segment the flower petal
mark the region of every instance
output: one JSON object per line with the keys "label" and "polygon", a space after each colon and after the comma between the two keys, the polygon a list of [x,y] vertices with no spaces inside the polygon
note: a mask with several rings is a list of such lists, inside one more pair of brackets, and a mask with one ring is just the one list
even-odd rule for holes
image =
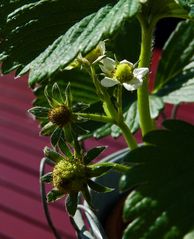
{"label": "flower petal", "polygon": [[134,77],[130,82],[131,85],[135,85],[140,86],[141,84],[142,86],[143,80],[142,78],[138,78]]}
{"label": "flower petal", "polygon": [[98,45],[101,51],[101,54],[104,55],[106,50],[105,47],[105,42],[104,41],[100,41]]}
{"label": "flower petal", "polygon": [[114,71],[116,66],[116,63],[112,58],[106,57],[102,59],[101,62],[102,64],[99,65],[101,69],[106,75],[111,76],[112,76],[112,72]]}
{"label": "flower petal", "polygon": [[149,69],[145,67],[141,67],[143,68],[135,68],[133,72],[134,77],[139,78],[137,79],[142,79],[149,71]]}
{"label": "flower petal", "polygon": [[126,90],[130,91],[134,91],[135,90],[141,86],[143,82],[143,80],[139,80],[138,78],[135,78],[131,80],[129,85],[129,83],[123,83],[123,87],[124,86]]}
{"label": "flower petal", "polygon": [[120,60],[120,64],[127,64],[133,67],[133,63],[130,62],[126,60],[122,60],[121,62]]}
{"label": "flower petal", "polygon": [[133,91],[137,89],[134,87],[135,86],[127,83],[123,83],[124,88],[129,91]]}
{"label": "flower petal", "polygon": [[106,77],[101,81],[101,85],[105,87],[112,87],[120,83],[118,82],[120,81],[114,80],[111,78]]}

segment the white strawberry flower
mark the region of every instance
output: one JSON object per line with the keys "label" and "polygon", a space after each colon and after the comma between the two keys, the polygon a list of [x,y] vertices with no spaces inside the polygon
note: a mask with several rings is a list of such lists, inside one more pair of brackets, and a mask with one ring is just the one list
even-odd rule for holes
{"label": "white strawberry flower", "polygon": [[103,59],[100,62],[100,67],[103,72],[105,77],[104,78],[101,82],[101,84],[105,87],[112,87],[116,85],[121,84],[129,91],[133,91],[140,87],[142,85],[144,77],[145,77],[147,73],[148,75],[149,69],[145,67],[140,68],[136,68],[134,64],[126,60],[124,60],[120,62],[116,62],[116,61],[108,57]]}

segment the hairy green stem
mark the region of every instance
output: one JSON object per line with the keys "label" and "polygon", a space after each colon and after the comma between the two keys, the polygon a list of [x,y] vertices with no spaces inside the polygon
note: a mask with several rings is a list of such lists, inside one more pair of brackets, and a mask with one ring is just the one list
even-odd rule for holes
{"label": "hairy green stem", "polygon": [[[137,147],[137,143],[130,130],[128,126],[125,124],[124,119],[122,113],[122,108],[121,110],[122,105],[119,105],[120,109],[118,109],[118,113],[114,106],[108,93],[105,88],[101,86],[101,85],[96,77],[95,70],[92,66],[91,68],[91,76],[93,80],[93,82],[96,88],[97,92],[103,103],[105,113],[107,114],[107,118],[105,119],[112,119],[112,123],[116,124],[121,130],[123,133],[125,139],[129,148],[132,149],[136,148]],[[119,96],[118,103],[121,104],[122,104],[122,93],[121,89],[119,89],[119,93],[118,98]]]}
{"label": "hairy green stem", "polygon": [[75,136],[73,132],[72,134],[74,143],[73,146],[74,144],[75,157],[77,158],[81,158],[82,152],[82,148],[79,141],[78,140],[77,136],[76,135]]}
{"label": "hairy green stem", "polygon": [[116,90],[118,90],[117,95],[117,100],[118,108],[118,112],[119,118],[122,118],[123,117],[122,102],[122,85],[118,85],[118,89]]}
{"label": "hairy green stem", "polygon": [[[107,115],[112,117],[112,119],[116,119],[117,118],[117,114],[116,110],[113,105],[111,101],[110,97],[105,88],[102,87],[100,83],[96,77],[96,75],[95,70],[93,66],[91,66],[91,75],[92,79],[97,91],[97,93],[102,101],[104,106],[104,104],[105,104],[109,114],[110,115]],[[107,114],[107,112],[105,109],[105,113]]]}
{"label": "hairy green stem", "polygon": [[[148,77],[147,76],[142,85],[138,90],[137,92],[138,98],[138,109],[139,113],[140,125],[142,132],[143,136],[150,131],[154,129],[154,126],[153,121],[151,118],[149,103],[148,79]],[[152,54],[152,45],[153,27],[149,27],[149,25],[144,22],[144,19],[139,18],[139,19],[141,26],[142,39],[141,40],[141,50],[140,54],[138,67],[150,67],[150,63]]]}
{"label": "hairy green stem", "polygon": [[107,123],[113,123],[113,122],[112,118],[108,117],[109,116],[95,114],[87,113],[73,113],[76,115],[89,119],[95,121]]}
{"label": "hairy green stem", "polygon": [[125,123],[126,122],[122,121],[117,124],[119,126],[123,133],[123,135],[127,143],[129,148],[132,149],[134,149],[138,147],[137,143],[131,132],[129,128]]}

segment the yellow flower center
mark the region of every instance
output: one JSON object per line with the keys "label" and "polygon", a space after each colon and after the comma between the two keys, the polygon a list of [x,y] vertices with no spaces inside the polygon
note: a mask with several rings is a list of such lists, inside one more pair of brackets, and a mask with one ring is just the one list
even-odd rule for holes
{"label": "yellow flower center", "polygon": [[121,63],[119,64],[118,64],[114,73],[113,79],[114,78],[115,78],[122,83],[126,82],[130,82],[133,78],[133,65],[131,65],[127,63]]}
{"label": "yellow flower center", "polygon": [[64,160],[59,161],[54,168],[53,173],[53,186],[63,193],[69,193],[75,191],[77,192],[82,190],[84,186],[87,182],[86,170],[86,166],[83,164],[77,159],[71,160],[64,158]]}
{"label": "yellow flower center", "polygon": [[71,113],[68,108],[64,105],[60,106],[59,106],[50,110],[48,114],[48,117],[51,122],[59,126],[60,127],[62,127],[71,121],[71,115],[72,117]]}

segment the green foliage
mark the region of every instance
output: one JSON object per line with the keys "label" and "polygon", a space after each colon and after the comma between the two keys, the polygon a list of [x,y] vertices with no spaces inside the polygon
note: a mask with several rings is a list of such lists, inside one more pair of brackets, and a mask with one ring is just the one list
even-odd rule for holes
{"label": "green foliage", "polygon": [[63,198],[63,193],[58,190],[54,188],[47,194],[47,201],[48,203],[53,202],[61,198],[62,196]]}
{"label": "green foliage", "polygon": [[92,160],[99,156],[99,155],[107,148],[103,146],[100,146],[93,148],[88,151],[85,156],[84,159],[85,164],[89,164]]}
{"label": "green foliage", "polygon": [[69,215],[73,216],[75,213],[77,209],[78,199],[78,193],[73,193],[69,194],[66,198],[66,208],[69,214]]}
{"label": "green foliage", "polygon": [[0,44],[0,59],[3,60],[2,70],[5,74],[19,67],[18,72],[35,58],[59,37],[65,33],[71,26],[84,17],[100,8],[108,3],[114,1],[104,0],[94,1],[86,0],[83,2],[79,0],[70,1],[62,0],[1,0],[0,9],[1,20],[0,25],[2,38],[3,40]]}
{"label": "green foliage", "polygon": [[165,45],[159,65],[155,85],[155,91],[157,95],[162,96],[165,102],[177,104],[181,102],[194,102],[193,91],[193,85],[194,77],[193,63],[194,35],[194,28],[193,21],[186,20],[180,23],[172,34],[169,39]]}
{"label": "green foliage", "polygon": [[[124,114],[125,123],[127,124],[130,129],[132,133],[134,133],[138,130],[139,126],[139,117],[138,112],[137,101],[134,101],[129,108]],[[150,104],[150,108],[151,118],[153,119],[157,118],[164,106],[164,104],[161,98],[154,95],[150,95],[149,98]],[[122,134],[122,132],[118,126],[114,125],[110,127],[110,132],[112,137],[117,137]]]}
{"label": "green foliage", "polygon": [[189,12],[189,16],[193,18],[194,16],[194,1],[192,0],[178,0],[179,4]]}
{"label": "green foliage", "polygon": [[185,10],[179,3],[174,0],[156,0],[158,1],[152,0],[148,0],[143,7],[143,14],[149,21],[154,23],[155,22],[163,18],[169,17],[188,18],[188,11]]}
{"label": "green foliage", "polygon": [[141,32],[140,25],[137,19],[135,18],[134,18],[130,20],[132,21],[126,21],[116,34],[111,37],[111,41],[107,41],[108,50],[114,52],[118,59],[119,60],[128,59],[132,62],[137,62],[139,57],[140,50],[141,36]]}
{"label": "green foliage", "polygon": [[93,136],[98,139],[102,138],[103,137],[107,136],[111,134],[111,128],[112,124],[110,123],[106,123],[108,124],[105,124],[94,131]]}
{"label": "green foliage", "polygon": [[[32,75],[32,82],[35,82],[54,73],[56,69],[63,68],[74,58],[79,51],[85,53],[95,47],[100,39],[104,39],[109,37],[122,26],[125,21],[135,15],[140,9],[140,4],[139,0],[121,0],[118,2],[113,0],[93,1],[88,0],[83,2],[79,0],[70,1],[60,0],[55,1],[53,0],[1,0],[0,11],[0,20],[1,38],[0,49],[0,60],[3,61],[2,68],[3,73],[7,73],[18,68],[17,74],[27,65],[30,64],[26,69],[32,68],[34,72]],[[164,17],[179,17],[188,18],[187,12],[189,12],[189,17],[193,16],[193,1],[180,0],[176,3],[174,0],[156,1],[149,0],[147,4],[143,4],[143,11],[145,15],[150,18],[149,14],[151,8],[151,17],[157,20]],[[75,35],[70,37],[67,41],[67,36],[65,32],[78,21],[84,17],[96,11],[107,4],[113,4],[117,3],[113,7],[110,5],[102,9],[98,13],[86,18],[81,24],[77,24],[74,28],[81,31],[76,36],[80,35],[79,40],[75,43]],[[62,45],[75,46],[81,42],[81,48],[76,51],[72,54],[69,53],[69,47],[63,48],[63,54],[59,54]],[[52,57],[56,60],[59,55],[58,66],[53,66],[51,70],[47,72],[46,67],[52,65],[47,58],[48,54],[52,53]],[[44,68],[44,74],[40,74],[35,70],[38,63],[42,63]],[[89,23],[91,27],[95,27],[95,31],[90,32]],[[93,21],[90,23],[92,16],[95,16]],[[43,58],[47,61],[43,64]],[[49,49],[40,55],[47,48]],[[97,33],[98,38],[94,37]],[[160,5],[164,6],[161,9]],[[56,57],[53,57],[56,52]],[[94,25],[91,24],[95,21]],[[37,56],[38,58],[34,61]]]}
{"label": "green foliage", "polygon": [[101,176],[105,174],[111,169],[113,168],[113,165],[111,165],[107,163],[108,164],[101,165],[97,165],[99,164],[93,165],[91,166],[89,171],[88,173],[90,177],[97,177]]}
{"label": "green foliage", "polygon": [[104,186],[91,180],[87,182],[89,183],[88,184],[91,189],[97,192],[99,192],[104,193],[113,191],[114,189],[107,187]]}
{"label": "green foliage", "polygon": [[[41,182],[52,184],[53,188],[48,192],[47,197],[47,202],[53,202],[65,196],[66,198],[65,203],[67,211],[69,215],[73,216],[77,210],[78,198],[78,193],[81,192],[84,198],[92,208],[92,202],[90,194],[88,187],[93,190],[97,192],[106,193],[111,192],[113,189],[97,183],[91,179],[95,176],[99,177],[106,173],[109,170],[113,168],[119,171],[124,171],[128,170],[128,167],[121,166],[115,163],[92,164],[91,161],[95,159],[106,147],[97,147],[90,150],[85,155],[84,153],[77,155],[77,151],[73,152],[70,145],[62,144],[62,149],[60,144],[57,145],[58,152],[57,150],[45,147],[44,152],[44,156],[48,159],[54,162],[54,166],[53,171],[45,174],[41,178]],[[64,141],[61,142],[64,143]]]}
{"label": "green foliage", "polygon": [[[67,71],[59,72],[52,78],[45,82],[41,82],[40,86],[34,89],[34,93],[36,97],[34,103],[34,105],[47,105],[46,99],[44,95],[44,89],[46,84],[49,92],[50,93],[51,93],[51,89],[53,84],[57,81],[57,85],[58,84],[60,89],[65,89],[69,82],[70,82],[71,86],[71,91],[73,99],[72,99],[74,103],[77,102],[83,102],[87,104],[90,104],[95,103],[99,101],[99,98],[97,97],[95,89],[93,84],[89,76],[85,71],[71,70],[72,71]],[[62,94],[64,95],[65,93],[63,90]],[[81,88],[83,90],[78,90]]]}
{"label": "green foliage", "polygon": [[[47,100],[44,94],[45,85],[46,85],[50,96],[52,92],[52,87],[56,80],[60,89],[64,89],[65,89],[70,81],[73,107],[74,111],[82,111],[82,106],[81,105],[85,104],[84,108],[88,107],[89,108],[84,110],[87,112],[102,113],[102,106],[96,94],[95,88],[89,76],[85,71],[72,70],[68,71],[61,72],[57,74],[47,82],[41,82],[43,84],[33,90],[35,97],[36,97],[33,103],[35,107],[34,106],[33,110],[40,111],[39,109],[43,110],[43,105],[44,108],[49,107]],[[83,129],[89,128],[93,131],[102,126],[102,123],[95,122],[91,121],[87,121],[80,124]],[[44,135],[49,135],[53,131],[49,126],[49,129],[45,128],[40,132]],[[41,111],[38,115],[37,111],[36,116],[42,126],[44,126],[46,122],[43,118],[37,117],[43,113]],[[80,137],[80,139],[85,139],[92,136],[84,131],[84,136]],[[65,90],[60,90],[63,97],[65,96]],[[46,114],[46,108],[45,111]]]}
{"label": "green foliage", "polygon": [[[193,70],[194,29],[192,20],[187,20],[180,23],[165,45],[159,65],[154,91],[149,95],[146,81],[147,74],[136,73],[142,71],[147,72],[150,63],[152,34],[157,23],[161,18],[172,17],[190,19],[194,17],[194,0],[83,0],[75,0],[71,1],[61,0],[0,0],[0,53],[1,69],[4,74],[16,70],[16,75],[21,75],[29,72],[29,85],[33,88],[35,97],[34,106],[30,111],[42,125],[41,134],[51,137],[52,149],[45,147],[44,152],[46,158],[55,164],[53,171],[42,176],[42,182],[52,184],[53,188],[47,195],[47,201],[52,202],[66,195],[66,210],[72,217],[76,212],[79,192],[92,208],[92,201],[89,189],[103,193],[112,191],[112,189],[92,181],[92,177],[99,177],[114,169],[125,174],[121,178],[121,190],[126,191],[131,190],[125,204],[123,218],[128,225],[124,233],[123,239],[157,239],[189,239],[193,237],[194,205],[194,194],[191,189],[194,183],[193,175],[194,163],[193,144],[194,134],[194,126],[180,121],[168,121],[164,122],[165,129],[151,132],[143,138],[148,144],[134,150],[126,156],[126,160],[131,166],[130,170],[126,165],[107,162],[92,164],[93,161],[106,147],[97,147],[85,152],[81,146],[80,141],[92,136],[99,138],[110,134],[113,138],[123,134],[130,148],[134,148],[138,145],[132,135],[138,128],[141,119],[142,132],[149,131],[152,126],[152,119],[157,118],[160,112],[164,107],[164,102],[178,104],[182,102],[193,102],[194,81]],[[138,100],[135,94],[122,89],[122,84],[116,86],[113,77],[118,69],[118,62],[125,59],[133,61],[130,78],[124,73],[123,82],[128,85],[133,84],[138,87]],[[94,49],[98,55],[97,44],[102,40],[106,41],[107,48],[94,62],[87,61],[88,54]],[[107,68],[103,64],[103,58],[110,59]],[[106,57],[114,57],[116,63],[111,67],[111,59]],[[103,86],[102,81],[104,76],[110,77]],[[73,65],[78,68],[69,70]],[[111,81],[113,88],[108,88]],[[143,31],[142,42],[140,35]]]}
{"label": "green foliage", "polygon": [[52,149],[48,147],[45,147],[44,149],[44,153],[46,157],[57,163],[58,162],[64,159],[63,158],[63,157]]}
{"label": "green foliage", "polygon": [[171,80],[168,84],[165,89],[160,91],[160,92],[162,95],[163,100],[167,103],[176,104],[178,104],[182,102],[194,102],[194,94],[193,96],[194,88],[194,71],[192,67],[191,69],[185,70],[176,77]]}
{"label": "green foliage", "polygon": [[164,239],[180,239],[193,228],[194,214],[194,193],[192,189],[194,181],[193,173],[194,167],[194,155],[193,151],[194,143],[194,126],[181,121],[171,120],[163,122],[166,129],[153,131],[147,134],[143,140],[150,144],[140,147],[128,154],[127,160],[132,166],[128,174],[121,178],[121,190],[131,190],[125,204],[124,211],[124,220],[129,223],[124,233],[123,238],[140,238],[149,239],[153,238]]}
{"label": "green foliage", "polygon": [[53,177],[52,176],[52,172],[50,172],[41,177],[41,181],[45,183],[50,183],[52,181]]}
{"label": "green foliage", "polygon": [[[131,98],[132,103],[127,108],[127,105],[124,114],[124,118],[125,122],[129,128],[132,133],[134,133],[138,130],[139,126],[139,118],[138,114],[137,101],[133,101],[135,100]],[[110,135],[114,138],[115,138],[119,137],[122,133],[121,129],[116,125],[115,124],[107,123],[102,126],[98,127],[99,128],[93,131],[93,136],[98,139],[99,139],[108,135]],[[150,110],[152,119],[153,119],[157,118],[164,106],[163,100],[159,97],[154,95],[150,95],[149,97],[150,101]],[[126,102],[131,102],[129,101],[131,100],[127,101],[125,98]]]}
{"label": "green foliage", "polygon": [[[5,28],[6,27],[5,24],[7,20],[8,15],[16,10],[16,9],[21,7],[32,2],[32,0],[1,0],[0,3],[0,28],[2,32]],[[34,2],[38,2],[40,0],[34,0]]]}
{"label": "green foliage", "polygon": [[150,103],[150,110],[151,118],[153,119],[157,118],[159,114],[164,107],[164,103],[162,99],[161,98],[154,95],[150,95],[149,97]]}
{"label": "green foliage", "polygon": [[93,49],[97,45],[100,40],[108,38],[118,30],[125,21],[136,14],[139,8],[139,1],[121,0],[114,7],[106,6],[100,9],[97,13],[90,15],[86,17],[67,31],[64,35],[59,37],[50,47],[24,69],[23,72],[30,70],[30,80],[31,84],[33,84],[40,81],[46,77],[50,77],[56,72],[60,70],[65,68],[80,52],[84,55]]}

